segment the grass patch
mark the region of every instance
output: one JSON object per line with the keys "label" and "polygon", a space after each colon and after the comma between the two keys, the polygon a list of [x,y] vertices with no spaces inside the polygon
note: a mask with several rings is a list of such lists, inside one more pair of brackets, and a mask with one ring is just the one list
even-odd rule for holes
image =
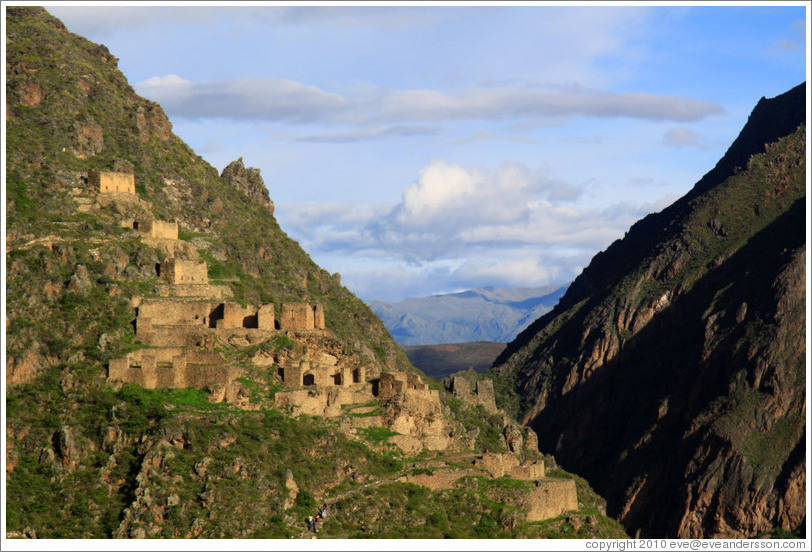
{"label": "grass patch", "polygon": [[356,433],[360,435],[369,442],[376,444],[380,444],[386,441],[391,437],[395,435],[399,435],[399,433],[393,431],[388,428],[382,427],[369,427],[367,428],[356,428]]}

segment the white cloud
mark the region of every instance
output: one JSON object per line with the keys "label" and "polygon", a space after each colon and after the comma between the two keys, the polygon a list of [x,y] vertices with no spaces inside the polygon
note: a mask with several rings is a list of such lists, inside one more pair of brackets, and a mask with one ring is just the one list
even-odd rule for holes
{"label": "white cloud", "polygon": [[135,85],[136,90],[146,97],[162,104],[165,110],[173,116],[189,118],[229,118],[241,120],[263,120],[305,122],[332,120],[347,107],[348,102],[337,94],[324,91],[316,87],[284,79],[243,79],[197,83],[192,83],[174,74],[161,77],[154,77]]}
{"label": "white cloud", "polygon": [[689,129],[677,127],[669,129],[664,135],[662,141],[663,145],[679,148],[686,147],[692,147],[700,149],[704,149],[707,147],[701,142],[700,137],[697,133]]}
{"label": "white cloud", "polygon": [[48,5],[47,10],[60,19],[74,32],[87,36],[91,35],[106,36],[120,29],[138,29],[211,23],[244,27],[258,24],[271,26],[288,25],[314,25],[324,27],[368,27],[389,30],[407,27],[425,27],[433,22],[435,17],[431,10],[401,7],[312,6],[308,7],[270,5],[266,6],[154,6],[102,5],[77,6]]}
{"label": "white cloud", "polygon": [[322,133],[299,138],[298,141],[306,142],[327,143],[347,143],[379,140],[384,138],[397,137],[408,137],[434,135],[440,132],[440,127],[432,125],[396,125],[390,126],[363,127],[356,129],[333,132]]}
{"label": "white cloud", "polygon": [[603,209],[585,208],[563,203],[559,197],[577,194],[578,186],[552,180],[519,164],[506,163],[495,170],[459,166],[437,160],[421,170],[417,180],[406,188],[399,204],[372,208],[342,204],[281,204],[277,210],[281,223],[318,261],[328,263],[324,258],[341,259],[342,264],[351,259],[354,265],[373,259],[401,266],[406,273],[421,273],[441,265],[447,281],[462,285],[541,285],[559,277],[571,278],[595,252],[609,245],[646,212],[631,204],[610,205]]}
{"label": "white cloud", "polygon": [[[640,93],[619,93],[573,86],[546,92],[521,88],[473,89],[454,94],[431,90],[388,90],[362,85],[341,94],[327,91],[318,87],[284,79],[245,79],[192,83],[177,75],[149,78],[135,85],[138,92],[162,104],[170,115],[191,118],[229,118],[233,119],[357,124],[369,125],[371,121],[416,123],[426,121],[436,122],[462,120],[511,122],[579,116],[600,118],[625,117],[648,120],[696,121],[723,112],[723,108],[715,103],[680,96]],[[386,124],[377,137],[425,131],[432,128],[417,124],[394,126]],[[375,130],[363,128],[332,136],[335,141],[349,141],[375,137]],[[331,136],[327,135],[323,139],[329,141]]]}
{"label": "white cloud", "polygon": [[431,120],[448,120],[463,119],[504,121],[567,116],[606,117],[627,117],[651,120],[695,121],[723,112],[723,108],[715,103],[679,96],[643,93],[619,93],[573,86],[561,91],[545,92],[529,89],[513,88],[479,89],[470,90],[454,95],[432,90],[405,90],[392,92],[381,103],[379,116],[384,119]]}

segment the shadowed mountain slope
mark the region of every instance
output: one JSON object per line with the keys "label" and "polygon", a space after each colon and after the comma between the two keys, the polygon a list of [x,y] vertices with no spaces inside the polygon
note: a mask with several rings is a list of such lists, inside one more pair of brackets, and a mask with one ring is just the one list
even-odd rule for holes
{"label": "shadowed mountain slope", "polygon": [[539,433],[541,450],[556,454],[565,468],[579,472],[607,497],[610,510],[632,534],[662,537],[749,537],[801,527],[805,509],[805,232],[806,200],[805,83],[774,99],[762,99],[724,158],[689,193],[669,207],[636,223],[623,238],[595,257],[555,307],[520,334],[497,359],[491,373],[497,380],[498,399]]}

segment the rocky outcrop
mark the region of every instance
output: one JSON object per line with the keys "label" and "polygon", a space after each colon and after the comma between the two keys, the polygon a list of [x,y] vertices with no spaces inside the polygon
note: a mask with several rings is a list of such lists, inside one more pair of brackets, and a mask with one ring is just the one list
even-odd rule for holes
{"label": "rocky outcrop", "polygon": [[76,122],[74,125],[74,143],[76,155],[83,159],[94,156],[102,151],[104,144],[103,128],[93,120],[85,122]]}
{"label": "rocky outcrop", "polygon": [[556,308],[524,331],[497,360],[493,375],[515,383],[520,419],[538,431],[542,451],[553,453],[564,468],[584,476],[607,501],[610,515],[619,519],[631,534],[656,537],[755,537],[779,528],[792,531],[801,525],[805,500],[804,452],[805,250],[805,172],[804,85],[773,100],[762,100],[726,157],[691,192],[670,207],[635,224],[624,238],[597,255],[571,286]]}
{"label": "rocky outcrop", "polygon": [[255,168],[247,168],[244,166],[242,156],[237,161],[233,161],[223,169],[221,177],[224,181],[238,189],[256,202],[264,206],[273,214],[274,209],[274,205],[269,196],[269,193],[260,174],[260,170]]}
{"label": "rocky outcrop", "polygon": [[160,141],[166,141],[170,139],[172,135],[172,125],[165,113],[159,104],[152,102],[147,102],[146,105],[138,108],[135,113],[135,120],[140,140],[146,143],[152,135],[156,136]]}

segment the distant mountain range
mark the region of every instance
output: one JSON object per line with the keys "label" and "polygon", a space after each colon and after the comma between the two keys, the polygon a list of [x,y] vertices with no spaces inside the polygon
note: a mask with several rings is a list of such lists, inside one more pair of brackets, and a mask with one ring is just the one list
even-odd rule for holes
{"label": "distant mountain range", "polygon": [[566,290],[566,285],[552,285],[538,288],[504,288],[484,287],[456,293],[406,299],[395,303],[372,301],[369,306],[384,323],[396,342],[402,345],[422,345],[484,341],[505,343],[511,341],[532,322],[552,309]]}

